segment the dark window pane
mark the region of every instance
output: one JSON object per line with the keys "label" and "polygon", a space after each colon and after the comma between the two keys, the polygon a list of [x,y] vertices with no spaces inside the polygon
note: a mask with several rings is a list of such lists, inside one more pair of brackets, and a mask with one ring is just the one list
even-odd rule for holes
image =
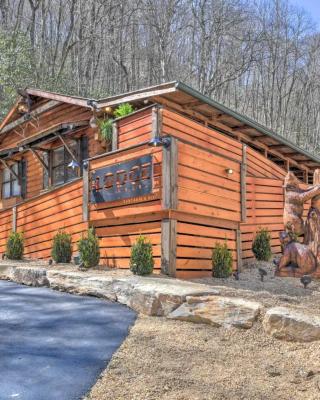
{"label": "dark window pane", "polygon": [[53,167],[61,165],[64,163],[64,148],[62,147],[58,148],[53,150]]}
{"label": "dark window pane", "polygon": [[64,183],[64,167],[63,165],[58,167],[53,168],[53,183],[54,185]]}

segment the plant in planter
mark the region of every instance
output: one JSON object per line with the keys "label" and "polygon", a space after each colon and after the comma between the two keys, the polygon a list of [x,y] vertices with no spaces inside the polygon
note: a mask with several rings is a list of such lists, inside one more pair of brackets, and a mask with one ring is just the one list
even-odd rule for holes
{"label": "plant in planter", "polygon": [[115,118],[121,118],[126,116],[130,114],[134,111],[134,109],[130,103],[123,103],[118,106],[113,112],[113,114],[114,118],[108,117],[98,120],[99,134],[99,140],[102,141],[106,148],[110,148],[111,142],[112,144],[113,127],[113,123]]}
{"label": "plant in planter", "polygon": [[130,114],[134,111],[134,109],[130,103],[125,103],[121,104],[115,109],[113,115],[114,113],[115,118],[119,118],[124,117]]}
{"label": "plant in planter", "polygon": [[113,119],[109,118],[106,119],[98,120],[99,131],[100,135],[100,139],[102,139],[106,144],[106,148],[108,145],[109,147],[112,142],[112,134],[113,130],[112,126],[113,122]]}
{"label": "plant in planter", "polygon": [[72,253],[72,244],[71,235],[62,230],[57,232],[53,239],[53,243],[51,255],[53,259],[56,263],[68,263],[71,261]]}
{"label": "plant in planter", "polygon": [[21,260],[23,256],[24,248],[24,238],[22,233],[15,232],[11,232],[8,238],[6,245],[6,250],[5,254],[8,259],[17,260]]}

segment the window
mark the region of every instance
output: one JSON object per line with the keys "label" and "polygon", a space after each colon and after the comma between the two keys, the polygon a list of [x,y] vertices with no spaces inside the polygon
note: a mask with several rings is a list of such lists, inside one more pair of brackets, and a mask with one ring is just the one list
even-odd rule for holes
{"label": "window", "polygon": [[[56,186],[71,181],[76,178],[80,176],[81,171],[77,168],[73,170],[73,169],[67,166],[73,160],[69,152],[64,146],[61,146],[56,148],[45,154],[43,158],[45,163],[49,166],[50,174],[44,169],[44,180],[43,184],[46,189],[49,185],[49,174],[51,178],[51,185]],[[87,137],[83,136],[78,140],[71,140],[67,143],[69,148],[75,156],[81,162],[82,159],[87,158]]]}
{"label": "window", "polygon": [[2,198],[6,199],[12,197],[16,196],[20,196],[24,197],[25,192],[26,180],[26,164],[24,160],[23,160],[11,165],[11,168],[14,173],[20,177],[21,186],[19,182],[15,175],[11,173],[11,171],[7,168],[3,169],[2,180]]}

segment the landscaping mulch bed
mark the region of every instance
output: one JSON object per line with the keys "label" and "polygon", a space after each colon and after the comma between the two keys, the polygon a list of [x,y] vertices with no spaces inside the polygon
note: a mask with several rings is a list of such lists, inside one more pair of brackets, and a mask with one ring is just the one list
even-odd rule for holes
{"label": "landscaping mulch bed", "polygon": [[315,400],[320,398],[320,347],[318,342],[304,344],[283,342],[263,334],[260,322],[248,330],[216,328],[206,325],[175,321],[152,317],[139,317],[130,334],[113,358],[109,365],[86,398],[88,400],[212,400],[233,399],[254,400]]}

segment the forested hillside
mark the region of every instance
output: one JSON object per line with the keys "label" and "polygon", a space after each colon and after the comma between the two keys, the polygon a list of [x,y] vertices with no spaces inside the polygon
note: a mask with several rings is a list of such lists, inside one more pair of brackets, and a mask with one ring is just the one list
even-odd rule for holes
{"label": "forested hillside", "polygon": [[101,97],[171,80],[180,80],[221,102],[249,116],[313,152],[320,153],[320,34],[311,17],[303,10],[295,7],[287,0],[81,0],[0,0],[0,96],[2,117],[14,99],[16,88],[28,86],[86,96]]}

